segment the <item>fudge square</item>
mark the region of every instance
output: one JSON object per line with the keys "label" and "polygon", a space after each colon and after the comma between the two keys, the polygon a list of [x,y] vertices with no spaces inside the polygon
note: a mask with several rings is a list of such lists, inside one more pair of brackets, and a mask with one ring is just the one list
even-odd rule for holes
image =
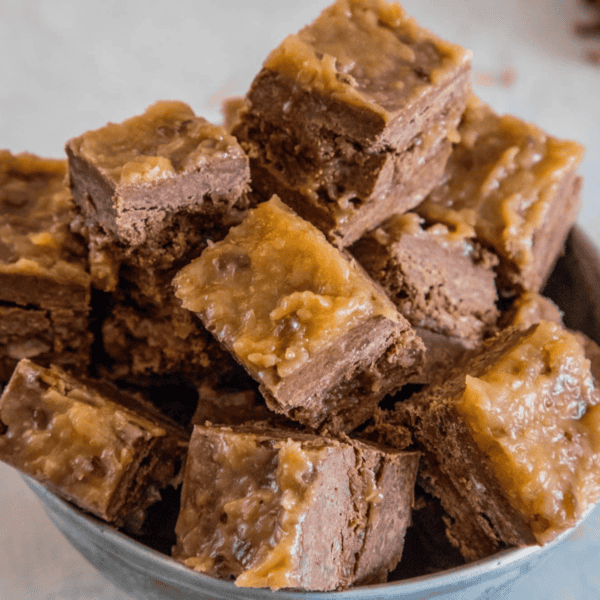
{"label": "fudge square", "polygon": [[421,484],[426,490],[439,498],[449,516],[448,535],[467,559],[476,559],[491,553],[503,545],[544,544],[575,524],[600,497],[600,393],[590,372],[590,363],[576,337],[556,323],[543,321],[525,331],[507,329],[493,340],[443,384],[428,388],[395,407],[392,416],[398,423],[412,427],[414,439],[423,453]]}
{"label": "fudge square", "polygon": [[456,130],[470,90],[470,53],[459,46],[444,41],[421,27],[397,4],[379,0],[338,0],[299,33],[289,36],[269,55],[246,96],[247,110],[241,110],[233,132],[251,156],[252,187],[267,199],[276,192],[299,214],[323,230],[333,243],[345,247],[394,212],[403,212],[418,204],[440,177],[453,141],[458,141]]}
{"label": "fudge square", "polygon": [[111,263],[124,257],[126,262],[141,263],[145,268],[156,266],[167,268],[197,245],[202,239],[207,226],[218,229],[222,221],[230,219],[231,211],[246,208],[246,191],[249,181],[248,159],[235,139],[224,130],[195,115],[191,108],[182,101],[158,101],[140,115],[132,117],[119,124],[111,123],[97,130],[88,132],[69,141],[66,146],[69,165],[69,180],[74,199],[82,212],[82,229],[87,231],[91,245],[91,256],[96,257],[99,276],[107,292],[116,284]]}
{"label": "fudge square", "polygon": [[419,453],[385,451],[376,446],[347,438],[341,440],[279,429],[208,427],[196,426],[192,435],[184,479],[180,516],[176,526],[177,542],[173,556],[193,569],[224,579],[234,579],[237,586],[326,590],[343,589],[353,584],[382,582],[401,558],[405,531],[410,519]]}
{"label": "fudge square", "polygon": [[349,431],[370,417],[378,403],[386,394],[398,390],[420,367],[423,351],[422,342],[380,288],[351,260],[330,244],[316,228],[299,217],[277,197],[251,210],[242,224],[231,229],[225,239],[206,249],[200,257],[182,269],[174,279],[175,294],[187,309],[197,313],[205,325],[261,385],[260,389],[271,409],[314,428],[323,426],[333,430]]}
{"label": "fudge square", "polygon": [[483,248],[473,239],[463,237],[442,224],[425,227],[422,219],[416,213],[411,212],[393,216],[372,232],[364,236],[349,249],[371,277],[383,286],[388,295],[413,326],[477,341],[481,339],[484,332],[496,323],[498,312],[495,305],[497,298],[493,268],[498,261],[495,255]]}
{"label": "fudge square", "polygon": [[57,367],[43,368],[24,358],[18,364],[0,399],[0,459],[46,485],[49,489],[83,509],[111,523],[139,529],[145,517],[146,509],[160,498],[160,489],[180,481],[189,435],[164,417],[152,405],[121,393],[111,386],[76,380]]}
{"label": "fudge square", "polygon": [[149,305],[141,306],[117,295],[115,303],[101,327],[103,349],[109,359],[103,374],[112,379],[141,379],[167,375],[179,375],[200,379],[216,370],[221,373],[241,371],[242,375],[247,376],[243,370],[221,346],[194,315],[179,305],[179,301],[173,297],[158,306]]}
{"label": "fudge square", "polygon": [[576,170],[583,156],[583,148],[575,142],[556,139],[534,125],[509,115],[501,116],[472,95],[459,128],[461,142],[454,147],[447,165],[443,184],[436,188],[415,210],[429,222],[439,222],[472,231],[481,243],[493,249],[500,258],[497,283],[503,294],[510,295],[524,291],[539,291],[550,272],[577,215],[582,178],[577,177]]}
{"label": "fudge square", "polygon": [[90,299],[90,277],[86,270],[86,250],[81,240],[70,231],[70,224],[75,215],[73,201],[65,181],[67,166],[64,160],[48,159],[25,153],[15,155],[5,150],[0,150],[0,301],[24,307],[35,307],[46,310],[76,310],[87,313]]}
{"label": "fudge square", "polygon": [[[421,331],[446,336],[464,348],[473,348],[494,330],[498,316],[494,268],[498,261],[495,255],[470,238],[466,238],[442,224],[425,227],[422,220],[415,212],[392,216],[376,229],[363,237],[349,249],[371,277],[381,285],[399,310],[419,333],[427,348],[426,357],[436,351],[438,344],[431,341],[435,347],[429,348],[427,333],[421,336]],[[427,380],[434,374],[433,369],[424,369],[421,375]]]}
{"label": "fudge square", "polygon": [[67,166],[65,160],[48,159],[25,153],[14,155],[5,149],[0,152],[0,382],[7,382],[20,358],[34,358],[47,366],[52,362],[83,371],[89,364],[92,336],[89,331],[90,289],[90,276],[87,271],[87,251],[82,239],[71,232],[70,224],[75,215],[73,202],[65,181]]}
{"label": "fudge square", "polygon": [[91,347],[93,337],[89,329],[89,321],[87,313],[80,313],[66,309],[50,311],[28,307],[0,305],[0,383],[8,382],[18,362],[23,358],[35,359],[36,363],[45,366],[54,364],[74,372],[85,373],[89,364]]}

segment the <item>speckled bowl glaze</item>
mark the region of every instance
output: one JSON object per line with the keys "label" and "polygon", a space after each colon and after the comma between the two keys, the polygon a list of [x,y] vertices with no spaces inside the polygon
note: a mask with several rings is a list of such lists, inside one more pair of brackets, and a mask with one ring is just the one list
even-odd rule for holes
{"label": "speckled bowl glaze", "polygon": [[[296,600],[303,598],[314,600],[376,600],[457,599],[464,600],[489,599],[540,564],[560,545],[566,542],[574,530],[569,530],[547,545],[508,549],[482,560],[433,574],[380,585],[362,586],[340,592],[300,592],[281,590],[274,592],[264,589],[240,588],[229,582],[218,580],[191,570],[165,555],[146,546],[62,500],[31,479],[24,476],[25,481],[41,501],[48,516],[78,551],[109,580],[121,590],[137,600]],[[600,344],[600,261],[596,250],[577,227],[568,238],[565,254],[560,259],[547,285],[546,292],[565,312],[566,327],[582,330]]]}

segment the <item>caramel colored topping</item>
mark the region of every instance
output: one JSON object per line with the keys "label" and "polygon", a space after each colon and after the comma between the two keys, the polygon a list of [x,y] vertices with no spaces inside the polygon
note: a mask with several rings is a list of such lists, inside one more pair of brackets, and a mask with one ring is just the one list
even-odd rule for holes
{"label": "caramel colored topping", "polygon": [[437,240],[442,247],[451,247],[456,246],[461,247],[464,254],[468,254],[474,249],[470,241],[472,231],[464,227],[453,228],[441,223],[437,223],[428,227],[423,227],[423,219],[417,214],[410,211],[401,215],[395,215],[388,219],[379,227],[373,233],[378,242],[384,245],[388,245],[399,240],[405,235],[420,237],[430,237]]}
{"label": "caramel colored topping", "polygon": [[322,12],[316,20],[297,34],[289,36],[265,61],[264,68],[284,74],[294,79],[301,87],[332,95],[342,101],[373,110],[387,120],[389,113],[403,107],[420,96],[425,88],[436,85],[458,66],[470,60],[470,53],[459,46],[445,42],[419,26],[397,3],[389,3],[384,0],[339,0]]}
{"label": "caramel colored topping", "polygon": [[89,277],[85,272],[81,260],[73,260],[71,254],[74,249],[69,225],[73,217],[73,202],[65,182],[67,161],[41,158],[30,154],[13,155],[7,151],[0,151],[0,271],[5,273],[26,274],[61,278],[87,285]]}
{"label": "caramel colored topping", "polygon": [[276,476],[276,486],[279,493],[280,515],[279,528],[281,539],[262,556],[260,561],[256,562],[236,579],[236,585],[243,587],[269,587],[273,589],[298,586],[298,583],[293,576],[297,571],[297,564],[300,560],[299,543],[300,528],[307,505],[311,502],[310,483],[318,471],[318,463],[327,452],[323,449],[308,449],[299,442],[289,440],[279,443],[278,461]]}
{"label": "caramel colored topping", "polygon": [[517,298],[511,308],[511,313],[510,325],[516,326],[520,329],[525,330],[543,320],[553,322],[557,324],[562,324],[562,315],[560,309],[549,299],[536,293],[530,292],[526,292]]}
{"label": "caramel colored topping", "polygon": [[[268,587],[275,589],[297,585],[294,577],[297,572],[300,559],[298,546],[302,516],[311,500],[311,484],[317,473],[319,463],[327,454],[327,448],[286,439],[267,439],[251,434],[234,434],[230,431],[223,435],[209,436],[211,448],[208,454],[220,467],[212,490],[205,490],[205,485],[199,481],[197,497],[188,493],[177,525],[181,548],[194,548],[194,555],[184,559],[186,565],[199,571],[215,573],[224,568],[226,572],[236,577],[236,584],[245,587]],[[205,524],[199,533],[195,528],[200,510],[211,523]],[[204,504],[209,501],[214,504],[208,513]]]}
{"label": "caramel colored topping", "polygon": [[110,123],[100,129],[88,132],[75,141],[79,151],[84,158],[97,166],[102,173],[117,184],[124,185],[150,184],[201,168],[212,157],[218,153],[225,154],[240,151],[234,138],[221,127],[213,125],[201,117],[197,117],[186,103],[174,101],[159,101],[148,108],[143,114],[130,118],[119,124]]}
{"label": "caramel colored topping", "polygon": [[433,191],[417,210],[425,219],[443,222],[451,226],[471,231],[493,247],[498,253],[524,269],[533,262],[532,248],[535,234],[544,223],[560,183],[582,161],[583,149],[577,142],[559,140],[548,135],[536,126],[512,116],[499,116],[472,95],[460,127],[461,143],[456,146],[446,168],[446,183]]}
{"label": "caramel colored topping", "polygon": [[184,307],[201,315],[206,325],[220,339],[230,343],[238,357],[267,381],[274,382],[293,373],[336,339],[369,317],[381,315],[396,322],[399,317],[393,305],[357,267],[326,241],[322,233],[296,215],[277,198],[273,198],[250,212],[242,224],[232,229],[224,240],[205,250],[201,256],[181,271],[174,280],[176,294],[183,302]]}
{"label": "caramel colored topping", "polygon": [[101,515],[106,513],[115,488],[134,457],[135,441],[152,436],[164,436],[165,431],[147,420],[99,396],[86,388],[72,388],[50,371],[29,367],[29,361],[23,360],[19,365],[10,387],[11,394],[4,399],[0,412],[0,420],[9,430],[0,440],[0,449],[3,455],[18,458],[20,468],[39,480],[51,483],[76,498],[90,509],[96,509]]}
{"label": "caramel colored topping", "polygon": [[467,386],[456,408],[471,427],[474,441],[490,458],[495,472],[512,505],[526,516],[534,534],[540,543],[548,541],[558,533],[572,526],[600,496],[600,429],[600,396],[590,373],[590,364],[575,337],[554,323],[542,321],[526,338],[496,363],[494,368],[482,377],[467,376]]}

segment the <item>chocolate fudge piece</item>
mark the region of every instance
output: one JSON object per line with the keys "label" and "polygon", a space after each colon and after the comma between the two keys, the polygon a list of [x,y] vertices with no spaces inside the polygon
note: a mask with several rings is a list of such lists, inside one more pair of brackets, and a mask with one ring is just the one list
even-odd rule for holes
{"label": "chocolate fudge piece", "polygon": [[181,512],[176,526],[177,540],[173,555],[189,567],[220,578],[233,579],[238,586],[324,590],[344,589],[353,584],[381,582],[397,563],[402,553],[405,529],[409,522],[419,455],[414,452],[385,451],[376,446],[348,439],[340,440],[278,429],[211,427],[195,427],[191,440],[182,493]]}
{"label": "chocolate fudge piece", "polygon": [[368,419],[382,397],[399,389],[420,367],[424,345],[379,287],[356,264],[327,242],[323,234],[274,197],[251,210],[243,224],[231,229],[225,239],[210,247],[175,277],[174,287],[185,308],[197,313],[207,327],[258,382],[270,408],[315,429],[322,426],[335,430],[348,431]]}
{"label": "chocolate fudge piece", "polygon": [[508,310],[503,313],[498,323],[500,328],[515,326],[523,330],[525,330],[543,320],[550,321],[562,325],[562,312],[552,300],[540,294],[533,292],[525,292],[515,299]]}
{"label": "chocolate fudge piece", "polygon": [[477,342],[495,325],[498,315],[495,303],[497,299],[493,267],[498,262],[496,257],[473,240],[451,232],[446,226],[439,224],[425,228],[419,216],[414,213],[393,216],[371,233],[367,234],[351,247],[351,251],[370,276],[382,286],[399,310],[413,326],[429,330],[433,332]]}
{"label": "chocolate fudge piece", "polygon": [[217,380],[213,377],[206,377],[198,386],[198,404],[191,422],[196,425],[205,425],[207,421],[212,424],[233,426],[247,424],[253,422],[264,422],[272,426],[284,424],[289,428],[293,424],[280,415],[269,410],[254,381],[249,382],[241,378],[237,379],[241,385],[232,386],[222,382],[222,376]]}
{"label": "chocolate fudge piece", "polygon": [[[278,186],[269,193],[279,193],[302,216],[322,229],[333,243],[345,247],[394,212],[401,212],[415,206],[439,176],[451,141],[457,141],[456,130],[470,87],[470,53],[458,46],[444,41],[417,25],[399,5],[379,0],[338,0],[299,33],[288,37],[269,55],[247,94],[247,107],[233,131],[250,155],[253,185],[268,197],[267,178],[271,178]],[[417,185],[415,171],[426,162],[431,162],[437,175]]]}
{"label": "chocolate fudge piece", "polygon": [[[259,160],[251,157],[250,161],[252,176],[253,191],[258,201],[263,201],[275,194],[285,199],[285,203],[301,216],[325,233],[331,242],[339,246],[348,246],[370,229],[395,212],[409,209],[419,204],[439,182],[451,152],[451,145],[448,140],[438,144],[427,160],[423,160],[412,150],[404,152],[400,157],[389,158],[387,171],[381,173],[376,183],[360,197],[348,193],[345,199],[330,200],[328,195],[322,193],[306,195],[306,186],[295,188],[290,185],[288,180],[261,164]],[[406,179],[407,173],[411,173],[410,179]]]}
{"label": "chocolate fudge piece", "polygon": [[509,295],[524,291],[539,291],[551,269],[575,220],[579,204],[581,181],[575,172],[583,156],[583,148],[575,142],[556,139],[535,126],[512,116],[498,116],[486,105],[472,95],[459,128],[461,140],[455,147],[447,165],[443,183],[415,210],[429,222],[441,222],[464,230],[466,235],[476,236],[481,243],[493,249],[500,258],[497,284],[504,294]]}
{"label": "chocolate fudge piece", "polygon": [[247,203],[246,193],[249,183],[248,159],[235,139],[223,129],[196,116],[188,105],[174,101],[158,101],[143,113],[118,124],[111,123],[95,131],[91,131],[69,141],[66,146],[69,163],[69,179],[74,198],[82,213],[78,228],[89,238],[91,267],[96,286],[108,292],[117,288],[119,266],[122,262],[146,269],[151,268],[166,269],[191,252],[197,256],[206,243],[206,237],[228,224],[236,212],[245,210]]}
{"label": "chocolate fudge piece", "polygon": [[129,303],[126,299],[117,301],[102,325],[102,342],[105,353],[112,362],[112,366],[103,373],[113,379],[127,378],[180,373],[186,376],[201,379],[204,375],[217,369],[222,372],[226,370],[236,371],[241,369],[194,315],[179,305],[177,300],[173,298],[159,306],[148,305],[143,307]]}
{"label": "chocolate fudge piece", "polygon": [[89,363],[93,337],[89,329],[88,313],[68,310],[45,311],[41,309],[0,305],[0,383],[7,382],[20,359],[25,358],[33,359],[42,366],[58,365],[73,371],[84,373]]}
{"label": "chocolate fudge piece", "polygon": [[396,406],[390,419],[411,428],[418,447],[423,450],[421,486],[440,499],[448,515],[448,535],[467,559],[477,559],[504,545],[544,544],[575,524],[600,495],[600,440],[598,426],[600,415],[600,390],[596,387],[583,349],[574,336],[555,323],[543,321],[525,331],[508,329],[484,345],[484,351],[475,355],[442,384],[428,388]]}
{"label": "chocolate fudge piece", "polygon": [[145,516],[146,509],[160,498],[160,488],[179,482],[187,448],[187,433],[169,421],[150,405],[107,386],[77,380],[55,367],[45,369],[24,358],[19,363],[0,400],[0,459],[39,481],[64,498],[108,522],[139,528]]}
{"label": "chocolate fudge piece", "polygon": [[51,362],[83,371],[89,363],[92,339],[88,319],[90,308],[90,276],[87,271],[86,251],[83,241],[70,230],[70,224],[75,215],[75,208],[68,188],[65,183],[67,165],[65,160],[46,159],[27,153],[14,155],[8,151],[0,151],[0,381],[7,382],[20,358],[34,358],[46,366]]}
{"label": "chocolate fudge piece", "polygon": [[365,235],[349,249],[372,278],[382,285],[387,294],[415,329],[426,347],[424,368],[412,379],[412,383],[429,383],[444,374],[465,351],[474,348],[494,330],[498,314],[495,303],[497,298],[493,267],[498,263],[497,257],[473,240],[451,230],[442,224],[424,227],[421,219],[413,212],[392,216],[375,230]]}
{"label": "chocolate fudge piece", "polygon": [[85,313],[89,310],[90,292],[90,277],[86,270],[86,250],[80,239],[70,231],[70,224],[74,217],[74,205],[68,188],[64,182],[67,168],[66,161],[41,158],[32,154],[25,153],[14,155],[5,150],[0,150],[0,302],[27,307],[31,306],[46,310],[74,310]]}
{"label": "chocolate fudge piece", "polygon": [[[509,311],[503,315],[499,325],[503,327],[515,326],[521,329],[527,329],[532,325],[544,320],[549,321],[562,325],[563,313],[553,301],[539,294],[527,292],[516,299]],[[591,374],[600,382],[600,347],[597,343],[582,332],[571,330],[570,332],[575,336],[584,350],[585,355],[590,361]]]}
{"label": "chocolate fudge piece", "polygon": [[88,221],[93,225],[98,224],[117,239],[132,245],[139,245],[161,232],[169,223],[170,217],[180,212],[201,213],[211,219],[228,212],[240,199],[248,184],[247,159],[237,143],[223,128],[211,124],[194,114],[190,107],[181,102],[159,101],[148,108],[144,114],[130,118],[120,124],[109,123],[104,127],[70,140],[66,147],[69,160],[69,176],[74,198]]}

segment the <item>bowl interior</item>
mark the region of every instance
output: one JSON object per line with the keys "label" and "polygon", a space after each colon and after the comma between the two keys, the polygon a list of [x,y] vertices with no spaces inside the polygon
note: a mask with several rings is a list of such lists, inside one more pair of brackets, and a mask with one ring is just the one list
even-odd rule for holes
{"label": "bowl interior", "polygon": [[[23,476],[27,484],[42,502],[49,517],[73,545],[101,572],[120,589],[138,600],[196,599],[209,600],[256,599],[284,600],[294,598],[354,600],[438,598],[456,598],[458,593],[462,600],[488,597],[530,570],[570,536],[574,529],[565,532],[547,545],[503,550],[485,559],[431,574],[378,585],[362,586],[339,592],[304,592],[284,590],[273,592],[264,589],[240,588],[230,582],[218,580],[191,570],[162,553],[143,544],[59,498],[29,477]],[[567,241],[565,254],[560,258],[543,292],[554,300],[565,313],[565,325],[581,330],[600,344],[600,262],[597,251],[581,231],[575,227]]]}

